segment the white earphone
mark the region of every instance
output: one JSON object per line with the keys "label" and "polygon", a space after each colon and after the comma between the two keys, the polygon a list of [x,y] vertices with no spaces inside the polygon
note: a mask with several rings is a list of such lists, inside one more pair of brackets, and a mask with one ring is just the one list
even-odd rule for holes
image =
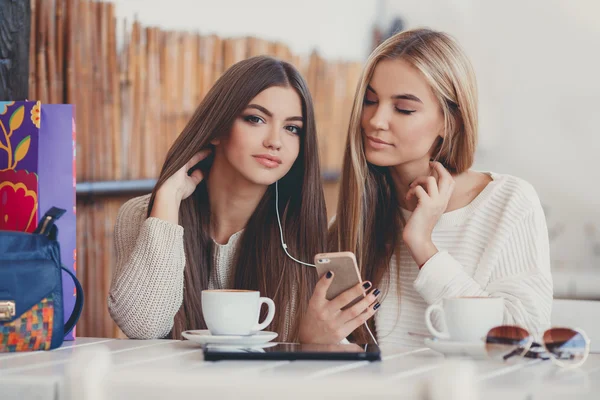
{"label": "white earphone", "polygon": [[278,198],[279,200],[278,189],[278,182],[277,180],[275,184],[276,198],[275,202],[276,204],[276,212],[280,233],[281,243],[284,250],[287,256],[296,262],[306,266],[312,267],[316,268],[317,267],[313,264],[303,262],[291,256],[287,249],[287,245],[285,244],[283,235],[282,226],[280,218],[278,203],[279,203]]}
{"label": "white earphone", "polygon": [[[284,240],[282,226],[279,212],[279,208],[278,203],[279,203],[278,186],[278,181],[276,181],[275,184],[276,197],[275,201],[276,205],[276,212],[278,224],[279,226],[280,236],[282,247],[288,257],[294,261],[300,264],[311,267],[316,268],[315,264],[306,263],[296,259],[288,252],[287,247]],[[374,343],[378,345],[377,341],[370,329],[366,321],[364,324],[366,328],[374,342]]]}

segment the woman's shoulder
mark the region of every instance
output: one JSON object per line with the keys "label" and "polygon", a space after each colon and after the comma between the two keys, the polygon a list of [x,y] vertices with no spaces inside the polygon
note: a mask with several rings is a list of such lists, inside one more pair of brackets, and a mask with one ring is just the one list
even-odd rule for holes
{"label": "woman's shoulder", "polygon": [[119,210],[117,218],[117,224],[138,224],[143,221],[146,217],[151,194],[147,194],[147,195],[136,197],[129,200],[123,204]]}
{"label": "woman's shoulder", "polygon": [[542,210],[540,199],[533,185],[524,179],[509,174],[489,173],[493,180],[494,187],[492,199],[502,205],[504,209],[509,209],[513,211],[518,211],[527,213],[536,210]]}

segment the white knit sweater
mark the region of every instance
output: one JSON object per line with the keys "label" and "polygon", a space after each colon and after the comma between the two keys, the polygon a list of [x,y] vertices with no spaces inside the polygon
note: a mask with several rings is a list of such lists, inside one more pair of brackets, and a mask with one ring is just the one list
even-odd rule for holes
{"label": "white knit sweater", "polygon": [[[504,324],[519,324],[535,335],[549,327],[553,294],[550,266],[548,235],[544,214],[538,197],[532,186],[523,180],[508,175],[490,174],[493,179],[479,195],[466,207],[443,214],[432,233],[433,242],[439,250],[420,270],[408,252],[406,246],[402,246],[399,259],[392,257],[389,275],[384,283],[389,288],[375,319],[379,343],[413,346],[423,346],[423,337],[409,334],[414,333],[429,336],[424,320],[424,313],[428,305],[441,302],[442,298],[465,296],[485,296],[502,297],[505,301]],[[436,326],[441,327],[442,322],[434,320]],[[405,217],[409,218],[411,213],[405,210]]]}

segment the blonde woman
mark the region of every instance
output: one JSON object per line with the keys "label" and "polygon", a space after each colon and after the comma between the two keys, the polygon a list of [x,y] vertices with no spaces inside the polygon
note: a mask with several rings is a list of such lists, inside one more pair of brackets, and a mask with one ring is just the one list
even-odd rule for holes
{"label": "blonde woman", "polygon": [[[552,291],[547,230],[543,211],[534,188],[522,179],[503,174],[471,171],[478,133],[477,93],[475,76],[468,60],[456,42],[446,34],[425,29],[417,29],[396,34],[378,47],[368,59],[357,91],[349,128],[336,219],[329,232],[330,250],[355,251],[364,278],[373,284],[368,299],[352,311],[366,319],[375,314],[375,321],[370,321],[380,343],[421,346],[425,333],[424,312],[428,305],[441,302],[443,298],[466,296],[500,297],[505,300],[504,323],[522,325],[532,332],[543,331],[550,323]],[[304,321],[314,329],[302,331],[303,341],[336,342],[345,334],[342,311],[333,309],[323,296],[331,280],[323,279],[316,286]],[[357,341],[368,341],[369,337],[361,328],[353,332]]]}

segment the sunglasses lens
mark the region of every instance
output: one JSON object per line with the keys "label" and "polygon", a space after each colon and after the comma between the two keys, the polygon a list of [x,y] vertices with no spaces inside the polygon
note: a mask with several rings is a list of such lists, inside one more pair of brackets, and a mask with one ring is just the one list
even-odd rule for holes
{"label": "sunglasses lens", "polygon": [[531,344],[532,340],[527,330],[516,326],[499,326],[491,329],[488,333],[486,339],[486,350],[488,355],[493,358],[504,359],[514,356],[519,356],[525,353]]}
{"label": "sunglasses lens", "polygon": [[581,363],[584,358],[586,357],[588,349],[585,337],[579,332],[575,330],[566,328],[551,328],[544,333],[543,337],[543,341],[547,350],[559,361],[565,365],[573,365]]}

